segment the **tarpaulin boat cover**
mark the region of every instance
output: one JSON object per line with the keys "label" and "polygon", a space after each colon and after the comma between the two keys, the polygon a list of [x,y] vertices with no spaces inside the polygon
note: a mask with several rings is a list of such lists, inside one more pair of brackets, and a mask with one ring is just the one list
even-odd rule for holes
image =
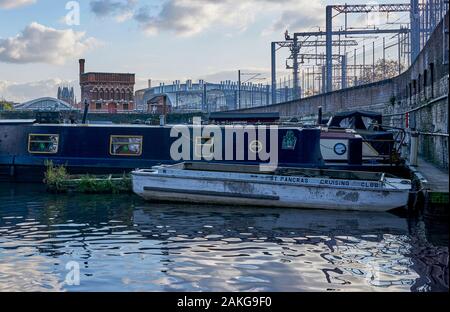
{"label": "tarpaulin boat cover", "polygon": [[[355,129],[366,141],[370,142],[373,147],[382,155],[389,155],[393,148],[393,133],[384,131],[382,127],[382,115],[379,113],[367,111],[356,110],[352,111],[337,113],[333,116],[328,125],[330,128],[335,127],[342,128],[341,124],[343,120],[347,120],[345,128]],[[362,118],[368,118],[372,120],[372,123],[380,125],[377,129],[379,131],[368,129]]]}
{"label": "tarpaulin boat cover", "polygon": [[341,122],[346,119],[349,119],[350,128],[357,130],[367,130],[362,118],[365,117],[372,119],[380,125],[382,124],[382,115],[379,113],[367,111],[355,110],[353,111],[344,112],[336,113],[332,118],[328,126],[331,127],[340,127]]}

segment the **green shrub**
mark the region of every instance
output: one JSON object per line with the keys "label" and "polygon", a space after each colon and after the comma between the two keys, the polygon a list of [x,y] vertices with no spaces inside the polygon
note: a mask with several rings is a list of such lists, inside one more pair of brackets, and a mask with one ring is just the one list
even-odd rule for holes
{"label": "green shrub", "polygon": [[64,193],[70,191],[89,194],[111,194],[128,193],[132,192],[132,181],[130,175],[125,174],[121,177],[117,177],[113,179],[112,175],[108,176],[99,176],[83,175],[78,177],[74,176],[70,176],[64,166],[56,166],[50,161],[46,161],[46,169],[44,182],[47,186],[49,191],[59,193]]}
{"label": "green shrub", "polygon": [[117,180],[112,180],[111,176],[106,179],[99,179],[93,176],[85,175],[79,181],[77,185],[77,191],[83,193],[98,193],[96,194],[109,193],[116,194],[126,192],[130,192],[132,188],[131,178],[125,175],[121,179]]}
{"label": "green shrub", "polygon": [[63,166],[55,166],[52,161],[46,161],[46,167],[44,183],[48,186],[49,190],[57,192],[67,192],[67,187],[64,182],[69,178],[66,168]]}

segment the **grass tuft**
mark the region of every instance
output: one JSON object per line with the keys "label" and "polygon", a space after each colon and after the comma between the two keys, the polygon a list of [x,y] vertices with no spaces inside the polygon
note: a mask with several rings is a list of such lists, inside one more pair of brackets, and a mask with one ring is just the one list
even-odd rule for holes
{"label": "grass tuft", "polygon": [[44,182],[47,186],[49,190],[58,193],[62,193],[67,191],[67,187],[65,183],[69,178],[69,174],[64,166],[55,166],[52,161],[45,161],[46,168]]}
{"label": "grass tuft", "polygon": [[120,176],[113,177],[112,175],[106,176],[83,175],[79,176],[70,176],[64,166],[56,166],[50,161],[46,161],[46,169],[44,182],[50,192],[59,193],[73,192],[89,194],[107,194],[132,193],[132,182],[130,174],[124,174]]}

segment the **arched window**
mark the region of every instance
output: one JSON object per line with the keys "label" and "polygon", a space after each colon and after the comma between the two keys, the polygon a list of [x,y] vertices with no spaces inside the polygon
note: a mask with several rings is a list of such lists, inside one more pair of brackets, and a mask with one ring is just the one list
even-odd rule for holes
{"label": "arched window", "polygon": [[120,90],[118,89],[116,89],[115,98],[115,100],[120,100]]}
{"label": "arched window", "polygon": [[99,99],[101,99],[101,100],[105,99],[104,95],[104,91],[101,87],[99,94]]}
{"label": "arched window", "polygon": [[428,70],[426,69],[424,70],[423,79],[423,85],[424,87],[428,86]]}
{"label": "arched window", "polygon": [[417,86],[418,84],[418,94],[420,98],[421,89],[421,86],[422,76],[423,75],[419,74],[418,79]]}
{"label": "arched window", "polygon": [[107,89],[105,91],[105,98],[106,100],[110,100],[111,99],[110,95],[110,91],[111,90]]}
{"label": "arched window", "polygon": [[431,63],[429,64],[430,68],[430,80],[431,94],[431,98],[434,98],[434,93],[435,73],[434,63]]}
{"label": "arched window", "polygon": [[97,88],[94,88],[92,92],[93,92],[93,95],[92,96],[94,100],[98,100],[99,98],[99,92]]}
{"label": "arched window", "polygon": [[133,99],[133,94],[131,90],[129,89],[127,89],[127,99],[128,101],[132,101]]}
{"label": "arched window", "polygon": [[125,91],[126,90],[122,89],[121,94],[121,99],[123,100],[127,99],[125,97]]}

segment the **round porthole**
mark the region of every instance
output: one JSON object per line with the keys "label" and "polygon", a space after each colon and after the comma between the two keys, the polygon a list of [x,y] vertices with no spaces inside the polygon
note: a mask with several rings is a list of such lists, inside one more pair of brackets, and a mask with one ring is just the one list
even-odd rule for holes
{"label": "round porthole", "polygon": [[347,152],[347,146],[345,144],[341,143],[337,143],[334,147],[334,152],[338,155],[342,156],[343,155]]}
{"label": "round porthole", "polygon": [[262,150],[262,144],[259,140],[255,140],[251,142],[249,146],[250,151],[256,154],[256,153],[260,153]]}

